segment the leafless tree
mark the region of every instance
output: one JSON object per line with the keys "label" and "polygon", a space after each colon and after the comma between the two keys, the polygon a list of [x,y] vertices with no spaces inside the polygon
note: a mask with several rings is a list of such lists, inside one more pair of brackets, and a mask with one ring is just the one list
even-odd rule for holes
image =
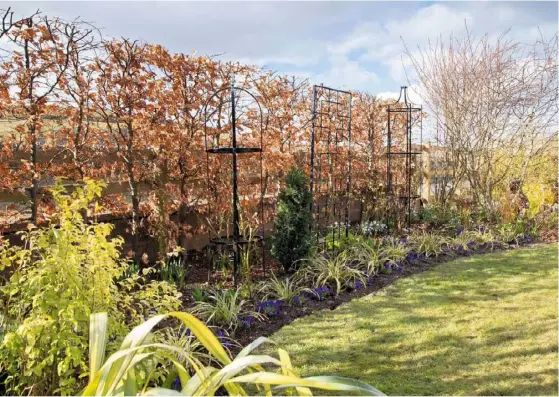
{"label": "leafless tree", "polygon": [[[406,47],[406,54],[416,71],[412,77],[408,76],[410,83],[419,86],[419,93],[435,120],[439,132],[435,142],[448,151],[452,160],[449,165],[457,178],[468,181],[475,201],[491,210],[495,210],[494,193],[497,186],[507,182],[512,177],[524,179],[529,164],[534,161],[557,136],[557,34],[548,40],[541,33],[538,39],[531,43],[517,42],[510,37],[508,30],[495,39],[489,36],[475,37],[466,25],[466,34],[461,37],[451,36],[445,39],[441,37],[415,52]],[[520,158],[522,164],[520,175],[512,175],[511,165]]]}

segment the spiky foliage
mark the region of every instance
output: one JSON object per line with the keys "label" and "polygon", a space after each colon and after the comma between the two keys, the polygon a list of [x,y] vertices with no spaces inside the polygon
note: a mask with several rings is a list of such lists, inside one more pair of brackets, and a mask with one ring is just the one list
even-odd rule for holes
{"label": "spiky foliage", "polygon": [[438,234],[424,232],[411,235],[408,239],[408,243],[415,251],[419,253],[423,253],[427,257],[438,257],[444,250],[449,245],[450,239]]}
{"label": "spiky foliage", "polygon": [[381,255],[381,261],[389,265],[396,265],[402,262],[406,259],[406,256],[410,250],[404,243],[405,242],[401,240],[393,237],[388,237],[382,240]]}
{"label": "spiky foliage", "polygon": [[336,297],[341,292],[343,288],[354,285],[356,280],[364,284],[366,281],[365,273],[358,269],[353,268],[348,265],[346,257],[342,253],[331,258],[324,254],[319,254],[314,257],[302,261],[304,264],[297,273],[297,277],[306,280],[311,281],[315,287],[322,287],[328,285],[332,286],[335,290]]}
{"label": "spiky foliage", "polygon": [[510,224],[505,224],[501,225],[498,229],[496,238],[503,243],[517,245],[519,240],[523,235],[519,230],[520,229],[517,225],[508,223]]}
{"label": "spiky foliage", "polygon": [[462,232],[450,240],[450,245],[459,251],[470,251],[475,243],[472,239],[468,234],[469,233]]}
{"label": "spiky foliage", "polygon": [[479,227],[472,231],[463,232],[473,241],[477,244],[492,249],[494,248],[497,241],[495,234],[488,228],[483,227]]}
{"label": "spiky foliage", "polygon": [[234,331],[240,324],[243,316],[252,316],[257,319],[262,319],[262,315],[248,309],[250,303],[240,297],[239,290],[224,289],[220,290],[209,290],[207,294],[207,299],[200,301],[196,301],[191,312],[201,317],[209,324],[226,328]]}
{"label": "spiky foliage", "polygon": [[368,240],[366,241],[361,241],[355,245],[348,248],[342,253],[346,260],[349,266],[354,267],[362,271],[369,276],[376,274],[382,263],[382,254],[380,244],[372,240]]}
{"label": "spiky foliage", "polygon": [[274,275],[270,279],[262,283],[259,291],[263,296],[263,300],[268,300],[272,299],[281,300],[285,302],[292,303],[294,298],[299,297],[305,292],[309,293],[312,291],[308,288],[304,287],[300,284],[300,281],[293,277],[287,277],[279,279]]}
{"label": "spiky foliage", "polygon": [[[105,313],[99,313],[91,316],[90,337],[90,368],[89,385],[82,391],[82,396],[142,395],[159,396],[190,395],[199,396],[214,395],[219,389],[223,389],[230,395],[250,395],[249,393],[272,395],[272,390],[279,390],[280,395],[312,395],[310,388],[357,392],[361,395],[383,395],[380,391],[365,383],[346,378],[331,376],[323,376],[300,378],[293,368],[289,355],[285,350],[277,348],[277,357],[251,353],[264,343],[275,344],[270,339],[260,337],[246,347],[233,359],[210,329],[189,313],[173,312],[166,315],[155,316],[133,329],[124,340],[119,350],[114,353],[103,363],[107,336],[107,317]],[[152,343],[152,329],[168,317],[178,318],[204,348],[212,359],[211,364],[176,345],[171,345],[164,343]],[[157,359],[165,360],[176,369],[169,373],[169,379],[163,382],[163,387],[153,384],[151,374],[141,370]],[[183,364],[175,358],[177,354],[187,358]],[[251,385],[254,389],[244,388]],[[173,384],[173,389],[166,387]],[[262,368],[265,363],[267,369]]]}

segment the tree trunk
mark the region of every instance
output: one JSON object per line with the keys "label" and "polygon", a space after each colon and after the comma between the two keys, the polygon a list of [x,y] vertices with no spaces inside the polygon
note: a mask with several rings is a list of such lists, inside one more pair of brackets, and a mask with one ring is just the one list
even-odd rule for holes
{"label": "tree trunk", "polygon": [[32,166],[31,185],[30,189],[31,207],[32,212],[31,216],[31,220],[33,224],[37,225],[38,221],[38,195],[39,183],[37,165],[37,144],[35,123],[35,119],[33,116],[33,121],[30,127],[31,141],[32,141],[31,154],[30,158]]}
{"label": "tree trunk", "polygon": [[133,164],[131,161],[127,161],[127,172],[131,197],[132,205],[132,220],[131,224],[132,232],[132,239],[131,243],[134,256],[137,261],[139,260],[138,243],[138,236],[139,214],[140,213],[139,206],[140,201],[139,198],[138,185],[136,181],[133,168]]}
{"label": "tree trunk", "polygon": [[167,206],[168,200],[167,188],[169,181],[168,159],[164,159],[159,169],[157,184],[157,193],[158,217],[157,222],[159,223],[157,226],[158,236],[158,247],[160,255],[165,256],[169,247],[169,215]]}

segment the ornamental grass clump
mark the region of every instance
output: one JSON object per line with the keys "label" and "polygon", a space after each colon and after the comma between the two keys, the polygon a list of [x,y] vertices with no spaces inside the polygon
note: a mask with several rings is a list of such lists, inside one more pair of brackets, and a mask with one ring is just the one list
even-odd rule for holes
{"label": "ornamental grass clump", "polygon": [[471,231],[463,232],[470,238],[471,246],[478,246],[481,248],[485,248],[494,249],[498,242],[494,233],[490,229],[483,226],[478,226],[477,228]]}
{"label": "ornamental grass clump", "polygon": [[207,290],[207,299],[195,302],[191,312],[205,320],[207,324],[218,326],[234,331],[241,323],[241,317],[251,316],[255,319],[260,320],[264,317],[259,313],[249,309],[250,303],[240,297],[239,290],[224,289],[222,290]]}
{"label": "ornamental grass clump", "polygon": [[365,273],[360,270],[350,267],[346,262],[346,256],[342,253],[331,258],[321,254],[305,260],[302,268],[298,271],[297,275],[300,279],[309,281],[316,287],[322,287],[329,286],[333,288],[336,297],[343,289],[358,280],[364,283],[366,279]]}
{"label": "ornamental grass clump", "polygon": [[405,245],[406,241],[405,239],[399,239],[392,237],[388,237],[383,239],[380,252],[380,257],[381,263],[390,265],[391,266],[397,266],[397,264],[401,264],[406,258],[406,256],[411,249]]}
{"label": "ornamental grass clump", "polygon": [[454,248],[454,249],[458,254],[465,253],[471,250],[475,244],[471,237],[468,233],[463,231],[459,234],[450,240],[450,246]]}
{"label": "ornamental grass clump", "polygon": [[377,274],[382,262],[382,253],[379,244],[370,239],[366,241],[361,241],[342,252],[342,255],[349,266],[356,268],[369,276]]}
{"label": "ornamental grass clump", "polygon": [[411,235],[408,239],[408,243],[416,252],[423,253],[427,257],[437,257],[447,249],[449,244],[449,240],[445,237],[438,234],[432,233],[428,233],[424,232]]}
{"label": "ornamental grass clump", "polygon": [[514,245],[518,245],[519,239],[524,236],[518,229],[517,225],[508,223],[510,224],[505,224],[501,225],[498,229],[496,238],[502,242],[506,244]]}
{"label": "ornamental grass clump", "polygon": [[268,300],[272,299],[281,300],[289,304],[299,304],[300,297],[304,292],[308,292],[309,288],[302,286],[299,280],[292,277],[287,277],[279,279],[274,275],[268,280],[263,282],[260,287],[259,293],[263,295],[263,300]]}

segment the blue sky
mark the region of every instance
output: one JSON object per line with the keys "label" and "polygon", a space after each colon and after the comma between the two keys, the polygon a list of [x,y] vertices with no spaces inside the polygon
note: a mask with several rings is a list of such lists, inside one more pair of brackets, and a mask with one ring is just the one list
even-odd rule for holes
{"label": "blue sky", "polygon": [[198,54],[223,54],[221,58],[253,63],[284,73],[310,78],[312,82],[350,90],[359,89],[390,97],[407,81],[402,58],[403,41],[411,48],[426,45],[429,39],[436,39],[438,35],[463,34],[465,20],[474,33],[496,35],[510,27],[513,38],[528,41],[536,37],[540,28],[547,37],[557,31],[558,13],[558,2],[245,2],[21,2],[0,2],[0,9],[11,5],[17,14],[24,15],[38,8],[47,14],[72,19],[78,16],[102,28],[104,35],[116,37],[122,36],[162,44],[172,51],[190,53],[196,50]]}

